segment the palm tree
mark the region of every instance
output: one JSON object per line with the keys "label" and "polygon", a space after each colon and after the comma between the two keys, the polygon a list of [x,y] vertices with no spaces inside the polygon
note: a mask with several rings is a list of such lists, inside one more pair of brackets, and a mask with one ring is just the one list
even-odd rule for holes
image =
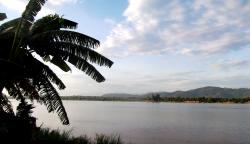
{"label": "palm tree", "polygon": [[[66,72],[71,70],[69,63],[84,72],[98,82],[102,82],[106,79],[88,62],[99,64],[97,65],[111,67],[113,63],[112,61],[93,50],[96,47],[100,45],[99,41],[86,35],[73,31],[67,29],[77,29],[77,23],[73,21],[65,19],[56,15],[49,15],[35,21],[34,18],[47,0],[30,0],[26,8],[21,17],[4,23],[0,27],[0,65],[6,68],[0,72],[0,78],[1,82],[0,87],[1,92],[5,87],[10,95],[20,101],[23,98],[28,98],[32,100],[36,100],[40,103],[46,105],[49,112],[57,112],[63,124],[70,124],[65,109],[58,93],[52,84],[53,83],[60,89],[64,89],[65,85],[49,67],[34,57],[34,55],[42,57],[44,62],[50,62]],[[4,101],[0,107],[5,111],[12,112],[9,102],[5,95],[0,95],[0,101]]]}

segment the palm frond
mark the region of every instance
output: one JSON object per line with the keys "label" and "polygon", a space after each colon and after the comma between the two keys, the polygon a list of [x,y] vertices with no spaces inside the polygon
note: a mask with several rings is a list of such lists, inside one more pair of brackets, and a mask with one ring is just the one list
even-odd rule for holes
{"label": "palm frond", "polygon": [[106,80],[105,79],[94,66],[90,64],[85,60],[84,59],[71,55],[73,56],[71,56],[66,60],[75,66],[77,67],[75,68],[77,68],[84,72],[91,77],[98,82],[102,82]]}
{"label": "palm frond", "polygon": [[16,109],[16,116],[22,119],[31,120],[30,118],[32,118],[31,114],[33,113],[32,109],[36,107],[33,106],[33,104],[28,104],[28,103],[25,99],[21,99],[20,103],[19,104]]}
{"label": "palm frond", "polygon": [[[98,82],[102,82],[106,80],[105,79],[95,68],[95,67],[87,62],[88,58],[91,61],[99,62],[100,65],[104,64],[104,60],[106,60],[105,62],[109,64],[111,66],[113,62],[105,59],[106,58],[102,56],[97,53],[95,53],[95,51],[91,51],[91,49],[85,48],[84,49],[85,51],[89,50],[89,54],[88,52],[82,52],[82,55],[78,54],[80,56],[75,56],[77,55],[75,50],[69,49],[68,52],[60,45],[58,45],[58,49],[56,50],[55,51],[55,47],[49,48],[54,45],[51,45],[49,43],[48,47],[44,47],[40,45],[34,46],[33,44],[33,48],[37,50],[39,55],[39,53],[42,51],[43,47],[44,49],[47,53],[48,54],[58,57],[61,57],[63,61],[64,60],[69,62],[72,64],[77,68],[84,72]],[[60,46],[61,47],[63,50],[60,50]],[[102,58],[97,58],[99,56]],[[92,56],[90,53],[92,52]],[[63,51],[64,49],[66,51]],[[80,57],[81,56],[83,57]],[[100,59],[102,60],[99,60]]]}
{"label": "palm frond", "polygon": [[4,112],[14,115],[14,112],[11,104],[6,95],[2,93],[0,93],[0,110],[1,108]]}
{"label": "palm frond", "polygon": [[49,67],[38,60],[34,58],[32,57],[34,56],[29,56],[26,60],[28,65],[27,65],[30,70],[29,69],[30,74],[34,77],[34,76],[39,75],[47,77],[50,81],[57,85],[59,89],[63,89],[66,88],[64,84],[57,76]]}
{"label": "palm frond", "polygon": [[24,96],[28,98],[32,101],[35,100],[40,101],[40,97],[38,92],[36,88],[33,84],[33,80],[31,79],[23,79],[18,82],[18,86],[20,89],[20,90]]}
{"label": "palm frond", "polygon": [[6,14],[4,13],[0,13],[0,21],[1,21],[7,18]]}
{"label": "palm frond", "polygon": [[92,48],[94,48],[100,45],[100,42],[97,40],[93,38],[83,34],[77,32],[64,30],[51,30],[53,31],[42,32],[44,33],[37,34],[32,37],[32,41],[35,41],[44,40],[44,42],[67,42],[73,44],[79,45],[83,47]]}
{"label": "palm frond", "polygon": [[24,96],[23,96],[21,91],[18,87],[15,82],[9,82],[5,84],[5,88],[6,88],[11,97],[16,98],[14,99],[18,100],[24,99]]}
{"label": "palm frond", "polygon": [[62,57],[67,57],[71,55],[73,55],[83,59],[90,62],[95,63],[101,66],[105,66],[110,67],[113,65],[113,62],[107,58],[93,50],[85,47],[74,44],[73,44],[66,42],[58,42],[46,43],[42,41],[35,41],[32,43],[36,44],[30,47],[39,53],[47,52],[49,54],[54,56],[55,54],[56,56],[58,55]]}
{"label": "palm frond", "polygon": [[59,15],[55,14],[53,15],[48,15],[34,22],[34,23],[31,29],[31,33],[34,34],[42,32],[45,32],[51,30],[60,30],[61,28],[70,29],[76,29],[77,27],[77,23],[73,21],[59,17]]}
{"label": "palm frond", "polygon": [[4,30],[5,29],[9,29],[7,28],[13,27],[13,28],[18,26],[19,23],[21,18],[18,18],[11,20],[4,23],[0,26],[0,31]]}
{"label": "palm frond", "polygon": [[30,0],[25,9],[23,13],[22,12],[22,16],[17,27],[17,29],[15,37],[13,44],[15,44],[16,39],[21,36],[28,33],[29,29],[34,21],[34,19],[37,14],[41,9],[43,5],[44,5],[47,0]]}
{"label": "palm frond", "polygon": [[29,77],[25,74],[24,67],[20,65],[19,65],[16,63],[8,61],[4,59],[1,59],[0,57],[0,66],[4,68],[2,70],[1,68],[0,75],[0,80],[4,80],[4,79],[6,80],[19,79],[23,77]]}
{"label": "palm frond", "polygon": [[69,124],[69,120],[67,114],[60,97],[59,95],[53,86],[47,78],[43,77],[38,77],[34,79],[34,83],[38,89],[41,99],[45,105],[46,105],[49,112],[56,112],[58,115],[60,119],[63,124],[67,125]]}
{"label": "palm frond", "polygon": [[25,10],[22,15],[22,18],[31,23],[34,22],[34,19],[37,14],[41,9],[43,5],[44,5],[47,0],[30,0],[25,9]]}
{"label": "palm frond", "polygon": [[54,56],[50,62],[57,66],[62,70],[65,72],[71,71],[71,69],[65,61],[61,59],[63,58],[55,56]]}
{"label": "palm frond", "polygon": [[18,49],[20,49],[20,45],[24,39],[24,38],[28,36],[30,27],[31,27],[33,22],[34,22],[34,19],[37,14],[41,9],[44,4],[45,4],[46,0],[30,0],[25,9],[23,13],[22,12],[22,16],[16,30],[15,36],[14,37],[12,46],[9,58],[11,60],[15,59],[15,56],[18,55]]}
{"label": "palm frond", "polygon": [[[15,34],[15,30],[14,27],[11,27],[4,29],[1,31],[0,32],[0,37],[1,41],[2,41],[7,40],[11,42],[12,42],[13,38]],[[4,42],[6,43],[1,43],[2,46],[4,44],[7,45],[5,44],[10,45],[8,42],[7,44],[6,41]],[[8,49],[8,47],[6,48],[5,46],[5,49]]]}

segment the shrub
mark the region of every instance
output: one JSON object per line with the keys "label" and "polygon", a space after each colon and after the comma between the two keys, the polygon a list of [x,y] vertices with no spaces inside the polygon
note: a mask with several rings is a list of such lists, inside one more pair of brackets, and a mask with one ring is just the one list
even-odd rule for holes
{"label": "shrub", "polygon": [[71,131],[61,131],[57,129],[58,130],[52,130],[48,128],[41,128],[35,132],[33,136],[32,143],[33,144],[123,144],[119,135],[112,135],[108,136],[103,134],[96,134],[95,138],[93,139],[92,139],[85,135],[77,137],[75,137],[71,135]]}

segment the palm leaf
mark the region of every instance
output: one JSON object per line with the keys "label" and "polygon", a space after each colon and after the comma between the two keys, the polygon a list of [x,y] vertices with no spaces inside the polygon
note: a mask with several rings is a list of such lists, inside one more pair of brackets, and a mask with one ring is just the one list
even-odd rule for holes
{"label": "palm leaf", "polygon": [[41,9],[44,4],[45,4],[46,0],[30,0],[25,9],[23,13],[22,12],[22,16],[16,30],[15,36],[14,37],[12,46],[10,54],[9,59],[13,60],[18,53],[17,52],[24,38],[28,36],[29,30],[32,25],[33,21],[34,23],[34,18]]}
{"label": "palm leaf", "polygon": [[28,104],[25,99],[21,99],[20,103],[19,104],[16,109],[16,116],[22,119],[24,119],[28,120],[32,117],[31,115],[33,111],[31,110],[36,107],[33,106],[33,104]]}
{"label": "palm leaf", "polygon": [[28,23],[33,23],[34,21],[34,19],[37,14],[41,9],[43,5],[44,5],[47,0],[30,0],[26,7],[24,12],[22,14],[21,28],[24,27],[25,23],[30,22]]}
{"label": "palm leaf", "polygon": [[49,67],[38,60],[34,58],[32,57],[34,56],[28,56],[26,60],[28,69],[30,69],[29,72],[33,77],[37,76],[38,75],[44,76],[46,77],[52,82],[57,85],[59,89],[64,89],[65,87],[64,83],[60,80],[57,76]]}
{"label": "palm leaf", "polygon": [[[98,82],[102,82],[105,81],[105,78],[96,70],[94,66],[93,66],[87,62],[87,59],[79,57],[64,51],[60,50],[55,51],[54,49],[45,49],[45,50],[47,53],[56,57],[61,57],[63,61],[64,60],[69,62],[77,68],[84,72]],[[38,49],[38,55],[42,48],[39,48],[39,46],[35,47]]]}
{"label": "palm leaf", "polygon": [[[62,103],[61,99],[59,95],[53,86],[47,78],[42,76],[37,75],[37,77],[33,78],[34,79],[28,82],[31,84],[27,84],[27,81],[22,81],[16,82],[12,81],[12,82],[5,83],[5,87],[10,95],[11,96],[16,99],[19,100],[23,100],[25,96],[27,96],[33,94],[37,94],[38,91],[39,95],[39,99],[36,95],[35,99],[40,103],[42,102],[46,105],[49,112],[56,112],[61,120],[63,124],[69,124],[69,122],[67,114],[65,109]],[[35,88],[37,92],[32,91],[35,90],[32,88]]]}
{"label": "palm leaf", "polygon": [[49,112],[56,112],[58,115],[63,124],[67,125],[69,124],[69,120],[67,114],[60,97],[56,90],[55,90],[53,86],[47,78],[43,77],[38,77],[34,79],[34,83],[38,89],[39,93],[41,97],[41,99],[45,105],[46,105]]}
{"label": "palm leaf", "polygon": [[17,18],[12,20],[11,20],[4,23],[0,26],[0,31],[1,31],[8,28],[13,27],[17,27],[19,23],[21,18]]}
{"label": "palm leaf", "polygon": [[62,61],[62,58],[55,56],[54,56],[50,62],[57,66],[62,70],[66,72],[71,71],[71,69],[63,59]]}
{"label": "palm leaf", "polygon": [[23,95],[28,98],[32,101],[35,100],[40,101],[40,97],[38,92],[33,84],[33,80],[31,79],[23,79],[18,82],[18,86],[20,89]]}
{"label": "palm leaf", "polygon": [[2,110],[7,113],[14,115],[14,112],[11,104],[6,95],[2,93],[0,93],[0,110]]}
{"label": "palm leaf", "polygon": [[8,61],[4,59],[0,59],[0,66],[4,68],[0,71],[0,80],[7,80],[22,79],[24,77],[29,77],[26,73],[24,68],[23,66],[13,62]]}
{"label": "palm leaf", "polygon": [[24,96],[22,94],[21,90],[20,90],[15,82],[9,82],[5,84],[5,88],[6,88],[11,97],[15,98],[16,100],[20,100],[24,98]]}
{"label": "palm leaf", "polygon": [[113,64],[113,62],[107,58],[103,56],[95,51],[91,49],[81,46],[65,42],[59,42],[47,43],[43,41],[35,41],[32,43],[36,44],[30,47],[39,53],[37,54],[47,52],[47,54],[54,55],[52,56],[58,55],[62,57],[67,57],[71,55],[74,55],[87,61],[89,61],[93,63],[95,63],[101,66],[106,66],[111,67]]}
{"label": "palm leaf", "polygon": [[0,13],[0,21],[1,21],[7,18],[6,14],[4,13]]}
{"label": "palm leaf", "polygon": [[66,60],[75,66],[77,67],[75,68],[77,68],[84,72],[88,75],[92,77],[92,79],[96,80],[97,82],[101,82],[105,81],[105,79],[94,66],[90,64],[85,60],[84,59],[71,55],[73,56],[71,56]]}
{"label": "palm leaf", "polygon": [[77,23],[73,21],[59,17],[60,16],[56,14],[54,15],[49,15],[42,18],[36,21],[33,25],[31,29],[31,33],[34,34],[42,32],[45,32],[51,30],[60,30],[61,28],[70,29],[76,29],[77,27]]}
{"label": "palm leaf", "polygon": [[79,45],[83,47],[92,48],[94,48],[100,45],[100,42],[97,40],[93,38],[83,34],[76,32],[64,30],[51,30],[53,31],[49,31],[34,35],[32,38],[32,41],[35,41],[44,40],[44,42],[67,42],[73,44]]}

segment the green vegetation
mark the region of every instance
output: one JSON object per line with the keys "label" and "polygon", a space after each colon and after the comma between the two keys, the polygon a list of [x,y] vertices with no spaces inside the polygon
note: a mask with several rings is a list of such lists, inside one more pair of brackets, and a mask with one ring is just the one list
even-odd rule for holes
{"label": "green vegetation", "polygon": [[[97,135],[93,138],[91,138],[85,135],[76,137],[72,135],[70,131],[62,131],[62,132],[59,130],[52,130],[48,128],[35,128],[37,129],[33,129],[32,133],[30,133],[32,138],[30,139],[28,139],[27,135],[25,138],[24,136],[28,134],[19,134],[19,136],[14,138],[7,137],[11,139],[8,139],[1,136],[3,135],[0,135],[1,140],[1,144],[2,142],[11,143],[15,143],[34,144],[123,144],[123,143],[119,135],[112,135],[108,136],[103,134],[95,134]],[[18,129],[18,132],[22,132],[21,131],[21,130],[19,131]],[[25,132],[27,131],[23,130],[22,131]]]}
{"label": "green vegetation", "polygon": [[146,97],[147,102],[148,101],[157,102],[175,102],[198,103],[230,103],[246,103],[250,102],[250,98],[226,98],[210,97],[161,97],[160,94],[152,94],[152,96],[150,97]]}
{"label": "green vegetation", "polygon": [[189,102],[206,103],[228,103],[226,102],[233,103],[246,103],[250,102],[250,98],[221,98],[205,97],[197,97],[193,98],[177,97],[165,97],[167,98],[162,98],[161,102]]}
{"label": "green vegetation", "polygon": [[160,94],[152,94],[152,96],[149,100],[153,101],[154,102],[161,102],[162,101],[162,97],[161,99]]}
{"label": "green vegetation", "polygon": [[52,130],[48,128],[41,128],[43,129],[39,129],[35,132],[34,133],[32,140],[32,143],[43,143],[45,144],[49,142],[52,143],[52,142],[54,143],[71,144],[89,144],[91,143],[89,138],[87,136],[73,137],[71,135],[70,131],[65,131],[61,132],[58,130]]}
{"label": "green vegetation", "polygon": [[33,138],[31,143],[38,144],[36,143],[43,144],[51,143],[70,144],[123,144],[123,143],[120,138],[120,136],[116,135],[107,136],[103,134],[96,134],[96,136],[92,139],[89,137],[85,135],[77,137],[72,136],[70,131],[65,131],[61,132],[58,130],[52,130],[48,128],[43,128],[45,129],[40,129],[35,132],[34,133]]}
{"label": "green vegetation", "polygon": [[20,103],[17,107],[16,114],[9,113],[3,112],[5,111],[0,111],[0,138],[2,142],[6,142],[13,143],[17,141],[20,143],[24,143],[26,144],[30,143],[30,141],[34,132],[35,132],[37,128],[36,125],[36,120],[35,118],[31,116],[32,110],[34,108],[32,104],[28,104],[23,98]]}
{"label": "green vegetation", "polygon": [[0,21],[1,21],[7,18],[6,14],[4,13],[0,13]]}
{"label": "green vegetation", "polygon": [[143,97],[116,97],[100,96],[65,96],[61,97],[62,99],[63,100],[76,100],[91,101],[132,101],[130,102],[137,101],[143,101],[146,99]]}
{"label": "green vegetation", "polygon": [[250,98],[222,98],[204,97],[160,97],[160,95],[154,95],[150,97],[112,97],[104,96],[106,97],[100,96],[63,96],[62,99],[65,100],[74,100],[93,101],[121,101],[136,102],[141,101],[141,102],[145,101],[150,102],[180,102],[185,103],[189,102],[198,103],[237,103],[246,103],[250,102]]}

